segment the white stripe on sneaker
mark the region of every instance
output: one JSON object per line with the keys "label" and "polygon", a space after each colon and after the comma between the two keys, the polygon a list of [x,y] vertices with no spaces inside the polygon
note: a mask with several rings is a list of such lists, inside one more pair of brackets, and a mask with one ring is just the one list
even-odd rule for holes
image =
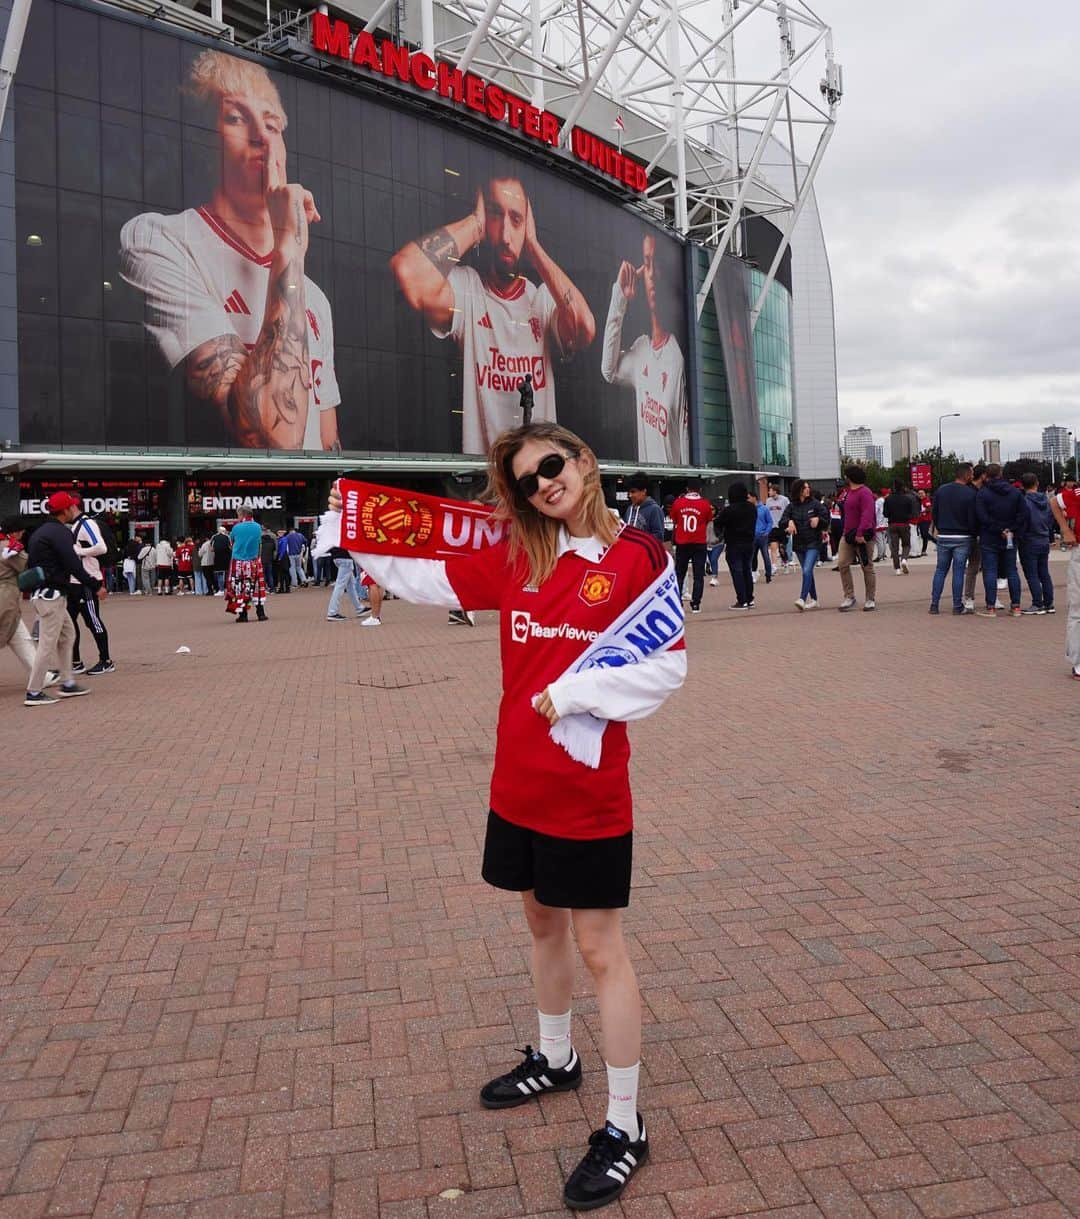
{"label": "white stripe on sneaker", "polygon": [[520,1091],[527,1096],[531,1096],[532,1094],[530,1089],[525,1082],[518,1082],[517,1086]]}
{"label": "white stripe on sneaker", "polygon": [[545,1075],[541,1075],[540,1078],[540,1082],[545,1086],[549,1088],[554,1087],[551,1080]]}
{"label": "white stripe on sneaker", "polygon": [[535,1094],[542,1090],[542,1084],[538,1082],[535,1078],[529,1078],[526,1082]]}
{"label": "white stripe on sneaker", "polygon": [[637,1166],[637,1159],[629,1152],[625,1152],[620,1163],[625,1163],[626,1168],[632,1168]]}
{"label": "white stripe on sneaker", "polygon": [[625,1183],[627,1179],[627,1173],[621,1170],[617,1164],[607,1170],[607,1175],[622,1183]]}

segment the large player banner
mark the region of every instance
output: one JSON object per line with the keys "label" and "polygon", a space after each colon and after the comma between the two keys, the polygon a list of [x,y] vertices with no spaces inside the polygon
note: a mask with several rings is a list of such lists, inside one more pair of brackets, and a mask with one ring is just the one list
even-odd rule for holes
{"label": "large player banner", "polygon": [[736,451],[742,459],[759,468],[763,459],[759,408],[747,278],[744,264],[734,257],[724,256],[713,281],[712,290],[717,315],[726,372]]}
{"label": "large player banner", "polygon": [[520,386],[530,375],[535,419],[555,419],[581,433],[604,458],[685,465],[689,462],[684,263],[681,243],[614,201],[529,158],[385,98],[367,98],[343,80],[331,84],[130,19],[48,0],[33,5],[15,92],[16,221],[18,234],[20,438],[26,444],[482,454],[499,431],[521,421]]}

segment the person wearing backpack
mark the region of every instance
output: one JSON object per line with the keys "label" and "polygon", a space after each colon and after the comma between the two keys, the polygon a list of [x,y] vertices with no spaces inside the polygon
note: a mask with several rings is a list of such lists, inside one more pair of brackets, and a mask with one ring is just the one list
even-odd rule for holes
{"label": "person wearing backpack", "polygon": [[[79,498],[74,496],[79,513],[70,525],[76,552],[87,574],[101,584],[95,589],[80,582],[74,576],[70,576],[67,593],[68,612],[74,626],[73,672],[94,676],[115,672],[116,666],[110,657],[108,633],[101,616],[100,599],[107,594],[101,564],[108,562],[110,548],[101,524],[85,513]],[[80,658],[80,616],[93,635],[99,656],[98,662],[87,670]],[[112,540],[113,559],[115,563],[115,539]]]}
{"label": "person wearing backpack", "polygon": [[[27,556],[24,544],[27,523],[21,516],[12,516],[0,522],[0,651],[9,647],[28,672],[32,671],[36,654],[34,643],[21,615],[21,593],[18,583],[19,576],[27,570]],[[46,685],[54,684],[59,675],[54,672],[47,676]]]}

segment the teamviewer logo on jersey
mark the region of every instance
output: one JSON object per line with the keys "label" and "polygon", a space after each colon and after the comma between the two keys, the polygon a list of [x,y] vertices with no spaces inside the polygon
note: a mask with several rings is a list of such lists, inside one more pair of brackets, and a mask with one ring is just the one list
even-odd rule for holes
{"label": "teamviewer logo on jersey", "polygon": [[516,610],[511,613],[511,639],[515,642],[522,643],[526,642],[529,636],[531,627],[531,614],[527,611]]}

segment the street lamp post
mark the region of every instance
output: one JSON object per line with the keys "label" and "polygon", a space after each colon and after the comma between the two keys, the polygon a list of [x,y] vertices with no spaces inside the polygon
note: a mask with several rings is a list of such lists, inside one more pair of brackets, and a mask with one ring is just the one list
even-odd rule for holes
{"label": "street lamp post", "polygon": [[[1051,446],[1050,459],[1051,472],[1050,481],[1051,486],[1056,485],[1055,468],[1055,456],[1053,448]],[[1063,456],[1061,465],[1063,477],[1064,478],[1067,467],[1067,457]],[[1073,432],[1068,429],[1067,434],[1069,447],[1072,448],[1072,442]]]}
{"label": "street lamp post", "polygon": [[943,464],[942,421],[946,418],[959,417],[960,412],[951,412],[939,416],[938,421],[939,440],[938,453],[938,487],[942,484]]}

